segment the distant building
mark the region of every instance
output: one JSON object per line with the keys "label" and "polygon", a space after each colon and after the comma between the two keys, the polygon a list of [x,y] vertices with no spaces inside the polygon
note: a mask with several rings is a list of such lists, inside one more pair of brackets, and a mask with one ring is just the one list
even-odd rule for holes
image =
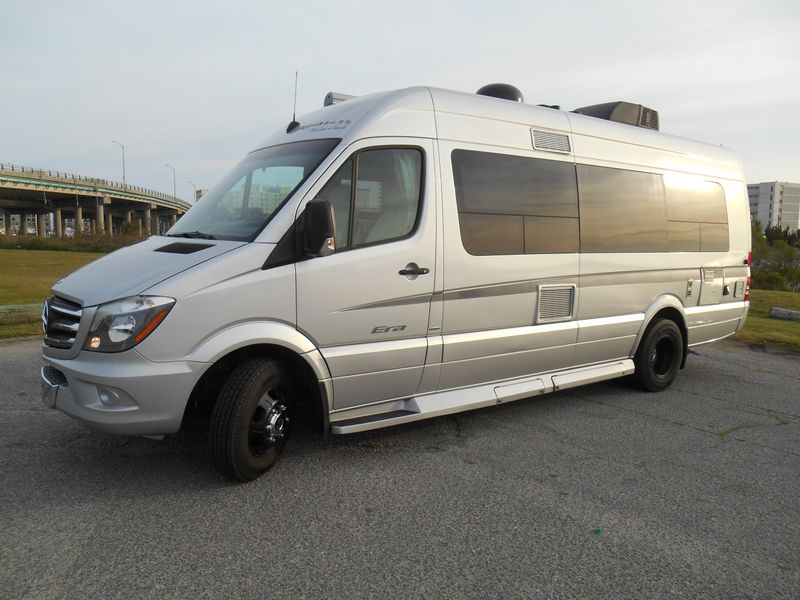
{"label": "distant building", "polygon": [[783,229],[788,227],[790,231],[800,231],[800,184],[774,181],[747,185],[751,217],[758,219],[765,228],[776,225]]}

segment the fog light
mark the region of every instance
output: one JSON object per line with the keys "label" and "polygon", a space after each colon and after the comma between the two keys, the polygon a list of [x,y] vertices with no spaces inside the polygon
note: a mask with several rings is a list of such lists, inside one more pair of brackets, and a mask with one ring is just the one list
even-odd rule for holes
{"label": "fog light", "polygon": [[90,348],[95,349],[99,348],[101,344],[101,339],[102,338],[94,336],[96,337],[92,337],[89,344]]}
{"label": "fog light", "polygon": [[100,399],[103,404],[108,406],[116,404],[120,398],[118,393],[112,390],[101,388],[98,391]]}

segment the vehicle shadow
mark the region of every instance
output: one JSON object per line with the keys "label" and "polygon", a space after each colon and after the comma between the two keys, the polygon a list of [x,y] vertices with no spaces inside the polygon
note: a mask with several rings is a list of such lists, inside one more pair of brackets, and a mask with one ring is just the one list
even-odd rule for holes
{"label": "vehicle shadow", "polygon": [[[182,494],[203,491],[223,490],[238,486],[217,473],[207,444],[209,415],[189,412],[179,432],[162,440],[148,439],[136,436],[116,436],[88,430],[79,425],[55,435],[47,445],[51,459],[44,470],[34,477],[47,479],[47,496],[58,493],[60,481],[69,482],[70,495],[61,500],[80,501],[83,495],[95,499],[103,497]],[[619,395],[630,387],[625,381],[594,384],[581,389],[579,393],[570,390],[477,410],[429,419],[388,428],[341,436],[323,437],[310,418],[301,418],[281,462],[272,472],[258,481],[276,480],[292,480],[291,471],[304,472],[313,471],[319,462],[325,462],[328,468],[335,468],[338,461],[352,459],[349,455],[381,449],[392,452],[427,450],[457,438],[466,439],[471,430],[478,429],[482,432],[496,428],[500,436],[503,429],[521,423],[532,423],[555,412],[575,411],[575,405],[592,405],[593,399]]]}

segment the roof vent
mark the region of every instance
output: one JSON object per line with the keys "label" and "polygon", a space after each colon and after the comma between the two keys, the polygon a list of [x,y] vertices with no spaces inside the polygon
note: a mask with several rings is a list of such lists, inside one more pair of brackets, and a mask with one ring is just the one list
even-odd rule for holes
{"label": "roof vent", "polygon": [[491,97],[508,100],[520,103],[524,101],[522,93],[518,88],[509,84],[496,83],[494,84],[489,84],[482,87],[475,94]]}
{"label": "roof vent", "polygon": [[642,105],[621,101],[588,106],[576,109],[572,112],[584,115],[655,130],[659,130],[659,119],[658,112]]}

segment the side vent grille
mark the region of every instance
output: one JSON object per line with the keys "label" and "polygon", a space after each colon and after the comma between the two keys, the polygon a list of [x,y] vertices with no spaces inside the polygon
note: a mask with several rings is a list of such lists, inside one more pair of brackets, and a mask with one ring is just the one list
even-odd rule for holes
{"label": "side vent grille", "polygon": [[538,300],[537,323],[545,323],[572,320],[573,316],[573,311],[575,295],[575,285],[539,285]]}
{"label": "side vent grille", "polygon": [[639,126],[645,128],[656,130],[659,130],[659,115],[657,111],[643,106],[641,112]]}
{"label": "side vent grille", "polygon": [[567,153],[571,152],[571,147],[568,135],[559,134],[531,129],[532,140],[534,149],[541,150],[546,150]]}
{"label": "side vent grille", "polygon": [[44,343],[50,347],[62,349],[70,349],[75,342],[82,314],[82,308],[77,304],[58,297],[52,297],[45,302],[42,318],[45,334]]}

